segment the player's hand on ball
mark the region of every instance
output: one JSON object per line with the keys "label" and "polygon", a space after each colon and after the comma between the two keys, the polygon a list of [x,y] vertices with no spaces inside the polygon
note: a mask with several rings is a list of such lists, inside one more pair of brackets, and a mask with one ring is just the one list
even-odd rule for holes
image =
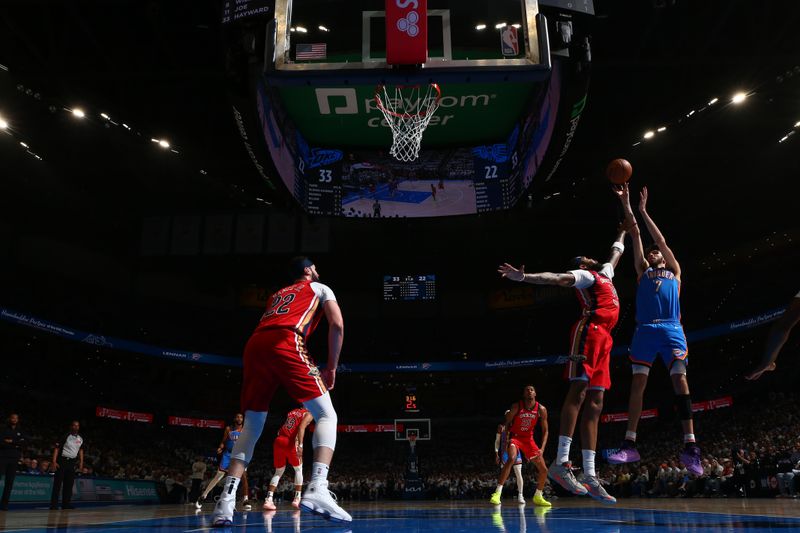
{"label": "player's hand on ball", "polygon": [[334,388],[335,382],[336,373],[336,369],[327,369],[327,368],[321,371],[321,376],[328,390],[332,390]]}
{"label": "player's hand on ball", "polygon": [[619,185],[612,185],[612,189],[613,189],[615,193],[623,203],[627,205],[630,200],[629,188],[628,183],[626,183]]}
{"label": "player's hand on ball", "polygon": [[518,269],[507,263],[503,263],[505,264],[498,266],[498,273],[500,273],[502,277],[504,277],[514,281],[523,281],[525,276],[524,270],[525,266],[523,265]]}

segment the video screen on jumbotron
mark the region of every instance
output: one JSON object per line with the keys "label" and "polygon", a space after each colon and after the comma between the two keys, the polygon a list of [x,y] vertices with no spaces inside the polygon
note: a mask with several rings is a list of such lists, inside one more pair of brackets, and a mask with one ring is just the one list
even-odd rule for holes
{"label": "video screen on jumbotron", "polygon": [[385,275],[383,282],[383,301],[432,301],[436,299],[436,276],[432,274],[425,275]]}

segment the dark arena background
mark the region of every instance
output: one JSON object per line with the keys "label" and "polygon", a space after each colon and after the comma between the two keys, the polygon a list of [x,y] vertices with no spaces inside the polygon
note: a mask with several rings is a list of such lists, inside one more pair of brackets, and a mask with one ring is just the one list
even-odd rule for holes
{"label": "dark arena background", "polygon": [[[230,531],[800,531],[800,334],[791,328],[800,318],[798,197],[800,189],[800,3],[774,0],[388,0],[3,0],[0,7],[0,409],[2,424],[0,531],[204,531],[213,529],[215,503],[229,487],[227,478],[201,497],[218,470],[224,432],[240,409],[244,347],[262,317],[287,311],[271,295],[294,281],[286,269],[293,256],[308,256],[335,297],[346,327],[332,398],[339,430],[327,485],[352,522],[309,511],[306,497],[320,482],[313,471],[315,422],[305,432],[303,501],[296,509],[291,468],[273,491],[274,510],[263,509],[273,471],[273,439],[297,400],[279,388],[248,467],[249,494],[240,486]],[[596,444],[595,477],[581,450],[587,426],[577,423],[569,457],[578,480],[595,479],[617,503],[573,495],[549,478],[541,494],[552,506],[533,502],[541,472],[524,463],[521,503],[515,475],[510,475],[498,505],[490,503],[501,471],[494,452],[498,424],[530,383],[548,414],[532,434],[553,473],[570,384],[562,376],[582,353],[569,329],[598,295],[587,288],[576,297],[570,260],[579,254],[605,261],[625,213],[604,171],[615,157],[631,162],[630,199],[646,247],[654,241],[639,210],[641,190],[648,187],[647,208],[680,265],[680,318],[689,348],[687,375],[699,462],[694,473],[682,457],[688,403],[676,402],[668,367],[656,361],[651,370],[636,440],[639,462],[611,464],[625,436],[632,382],[629,350],[637,330],[637,274],[630,235],[613,279],[619,311]],[[497,273],[503,263],[569,278],[562,284],[515,283]],[[307,350],[324,371],[336,328],[324,317]],[[281,367],[267,366],[267,378],[284,380]],[[752,377],[777,352],[774,369]]]}

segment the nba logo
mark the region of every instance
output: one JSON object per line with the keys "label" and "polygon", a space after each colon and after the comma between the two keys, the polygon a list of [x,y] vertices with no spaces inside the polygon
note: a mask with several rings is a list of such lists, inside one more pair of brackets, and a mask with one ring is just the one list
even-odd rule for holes
{"label": "nba logo", "polygon": [[510,26],[506,26],[500,31],[501,41],[501,45],[502,55],[506,57],[516,57],[519,53],[519,48],[517,28]]}

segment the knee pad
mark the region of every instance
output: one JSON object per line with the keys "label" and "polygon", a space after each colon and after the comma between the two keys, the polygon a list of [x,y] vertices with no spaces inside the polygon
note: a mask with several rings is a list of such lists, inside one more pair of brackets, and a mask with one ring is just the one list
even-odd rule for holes
{"label": "knee pad", "polygon": [[295,467],[294,468],[295,472],[294,483],[296,485],[302,485],[303,483],[303,478],[302,465],[299,466]]}
{"label": "knee pad", "polygon": [[262,432],[267,416],[268,412],[246,410],[245,415],[245,422],[244,427],[238,439],[235,443],[230,458],[242,461],[246,468],[253,456],[254,448]]}
{"label": "knee pad", "polygon": [[693,418],[691,402],[691,396],[688,394],[681,394],[675,396],[675,402],[677,410],[680,420],[690,420]]}
{"label": "knee pad", "polygon": [[336,435],[338,419],[330,398],[330,394],[328,392],[311,400],[304,402],[304,406],[312,415],[315,421],[316,425],[312,441],[313,447],[324,446],[334,450],[336,443]]}
{"label": "knee pad", "polygon": [[676,359],[673,362],[670,369],[670,375],[687,375],[687,366],[685,361]]}

